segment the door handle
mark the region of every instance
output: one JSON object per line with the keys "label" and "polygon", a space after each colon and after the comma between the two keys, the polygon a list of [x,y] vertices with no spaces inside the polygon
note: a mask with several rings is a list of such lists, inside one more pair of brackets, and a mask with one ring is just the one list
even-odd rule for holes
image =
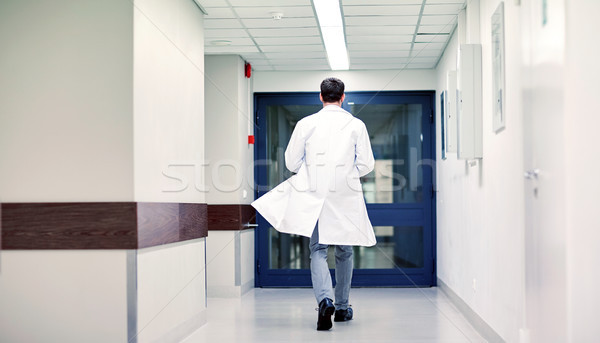
{"label": "door handle", "polygon": [[538,168],[530,170],[524,172],[524,176],[525,178],[530,180],[534,179],[538,179],[538,177],[540,173],[540,169],[536,169]]}

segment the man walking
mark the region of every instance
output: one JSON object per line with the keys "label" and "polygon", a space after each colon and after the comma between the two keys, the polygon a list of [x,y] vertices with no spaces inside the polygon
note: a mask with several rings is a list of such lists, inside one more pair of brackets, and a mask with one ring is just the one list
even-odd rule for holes
{"label": "man walking", "polygon": [[[336,78],[327,78],[321,84],[320,98],[323,103],[322,110],[299,121],[294,130],[285,153],[286,167],[296,174],[251,204],[277,231],[310,237],[311,263],[311,275],[314,292],[319,307],[317,330],[329,330],[332,326],[331,316],[335,314],[334,321],[345,321],[353,319],[353,310],[348,306],[353,266],[353,246],[373,246],[376,242],[372,226],[368,217],[359,178],[370,172],[375,165],[368,134],[364,123],[341,108],[345,96],[343,82]],[[335,305],[332,299],[334,295],[331,278],[327,262],[328,245],[335,245],[336,272]]]}

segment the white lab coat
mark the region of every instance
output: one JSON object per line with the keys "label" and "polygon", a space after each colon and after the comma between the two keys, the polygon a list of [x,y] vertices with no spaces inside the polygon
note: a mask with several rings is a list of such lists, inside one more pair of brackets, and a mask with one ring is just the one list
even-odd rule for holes
{"label": "white lab coat", "polygon": [[288,169],[296,174],[253,202],[252,206],[279,232],[294,234],[310,237],[318,220],[319,244],[345,245],[373,246],[376,242],[372,226],[368,217],[359,177],[366,175],[374,168],[374,159],[367,130],[364,123],[336,105],[328,105],[318,112],[302,119],[296,125],[285,153],[285,162]]}

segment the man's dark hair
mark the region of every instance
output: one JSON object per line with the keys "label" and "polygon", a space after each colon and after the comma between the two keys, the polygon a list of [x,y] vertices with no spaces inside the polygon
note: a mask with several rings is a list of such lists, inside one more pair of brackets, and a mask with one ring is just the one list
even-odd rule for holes
{"label": "man's dark hair", "polygon": [[345,87],[343,82],[339,79],[331,77],[332,78],[327,78],[323,80],[320,86],[321,92],[322,97],[324,102],[331,103],[340,101],[341,98],[344,92]]}

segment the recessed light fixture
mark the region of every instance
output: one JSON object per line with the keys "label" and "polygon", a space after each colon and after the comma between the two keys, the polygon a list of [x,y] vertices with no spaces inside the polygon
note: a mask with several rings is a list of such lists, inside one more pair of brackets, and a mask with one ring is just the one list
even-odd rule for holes
{"label": "recessed light fixture", "polygon": [[229,40],[214,40],[210,42],[212,44],[210,45],[221,46],[227,46],[231,45],[232,42]]}
{"label": "recessed light fixture", "polygon": [[349,69],[349,62],[341,13],[339,0],[313,0],[313,5],[316,13],[327,53],[330,66],[332,70],[345,70]]}

